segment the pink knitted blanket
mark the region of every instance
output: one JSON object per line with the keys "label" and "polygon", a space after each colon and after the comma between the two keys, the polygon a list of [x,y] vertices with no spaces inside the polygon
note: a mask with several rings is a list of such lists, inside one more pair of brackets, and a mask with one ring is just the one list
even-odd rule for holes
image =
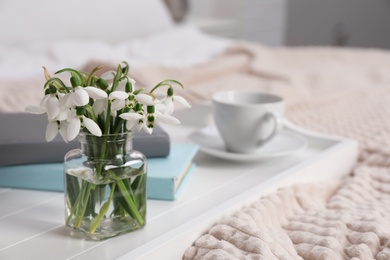
{"label": "pink knitted blanket", "polygon": [[327,183],[315,184],[303,184],[281,189],[271,195],[261,198],[250,206],[215,224],[185,252],[183,259],[390,259],[390,87],[390,53],[372,50],[311,49],[279,50],[256,49],[252,47],[246,49],[251,55],[251,62],[241,71],[239,76],[227,76],[232,80],[238,77],[247,81],[246,88],[257,82],[256,88],[284,95],[288,103],[287,118],[302,127],[321,132],[357,139],[360,144],[360,152],[359,161],[351,175],[345,179]]}

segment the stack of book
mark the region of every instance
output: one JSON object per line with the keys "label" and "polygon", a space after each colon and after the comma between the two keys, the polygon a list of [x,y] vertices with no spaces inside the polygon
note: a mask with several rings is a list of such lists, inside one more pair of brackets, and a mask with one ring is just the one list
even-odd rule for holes
{"label": "stack of book", "polygon": [[[20,113],[0,114],[0,187],[4,187],[56,191],[64,191],[63,164],[64,155],[70,150],[78,147],[78,140],[66,143],[58,136],[51,142],[47,142],[44,137],[47,120],[45,116]],[[170,143],[169,135],[158,125],[151,135],[138,131],[133,140],[133,148],[145,154],[148,159],[148,168],[147,193],[149,199],[175,200],[179,195],[185,183],[189,178],[195,166],[193,159],[198,149],[198,145],[187,143]]]}

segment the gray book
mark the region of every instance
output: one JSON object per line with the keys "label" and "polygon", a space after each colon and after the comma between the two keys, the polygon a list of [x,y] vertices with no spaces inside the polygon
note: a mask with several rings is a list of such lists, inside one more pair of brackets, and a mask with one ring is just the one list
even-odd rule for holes
{"label": "gray book", "polygon": [[[68,151],[80,147],[77,138],[69,143],[65,143],[59,133],[53,141],[47,142],[45,138],[45,134],[47,123],[47,119],[46,115],[35,115],[24,113],[8,113],[0,114],[0,166],[26,164],[63,162],[64,156]],[[143,153],[149,158],[169,156],[170,148],[170,141],[169,136],[162,128],[157,125],[151,136],[143,131],[137,132],[133,140],[133,148]]]}

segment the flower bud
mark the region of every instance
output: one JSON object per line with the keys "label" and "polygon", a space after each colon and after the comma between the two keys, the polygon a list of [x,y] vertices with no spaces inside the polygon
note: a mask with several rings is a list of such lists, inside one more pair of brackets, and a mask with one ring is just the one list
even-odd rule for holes
{"label": "flower bud", "polygon": [[76,87],[81,86],[81,83],[77,77],[72,76],[70,79],[70,80],[72,87]]}
{"label": "flower bud", "polygon": [[77,115],[80,116],[84,115],[85,111],[84,107],[77,107],[76,112]]}
{"label": "flower bud", "polygon": [[50,85],[49,88],[49,93],[51,94],[55,94],[57,91],[56,87],[54,85]]}
{"label": "flower bud", "polygon": [[127,82],[125,88],[126,88],[126,92],[129,93],[133,92],[133,86],[131,82]]}
{"label": "flower bud", "polygon": [[170,97],[174,95],[174,89],[171,87],[169,87],[167,91],[167,95]]}
{"label": "flower bud", "polygon": [[98,78],[97,82],[96,80],[96,84],[100,89],[104,90],[108,88],[108,84],[104,79],[100,78]]}

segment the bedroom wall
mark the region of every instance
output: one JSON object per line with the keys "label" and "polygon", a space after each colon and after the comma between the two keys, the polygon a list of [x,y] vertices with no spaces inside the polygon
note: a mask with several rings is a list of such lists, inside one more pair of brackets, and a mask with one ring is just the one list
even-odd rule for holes
{"label": "bedroom wall", "polygon": [[193,22],[201,26],[205,31],[221,36],[226,36],[232,38],[247,40],[269,45],[283,45],[285,41],[285,36],[286,0],[189,0],[190,8],[189,14]]}
{"label": "bedroom wall", "polygon": [[341,45],[367,47],[390,48],[390,0],[324,0],[320,1],[308,0],[289,0],[288,3],[286,34],[286,45]]}
{"label": "bedroom wall", "polygon": [[367,47],[390,48],[390,0],[189,0],[191,16],[197,18],[196,23],[201,24],[206,31],[223,36],[253,41],[269,45],[341,45]]}

